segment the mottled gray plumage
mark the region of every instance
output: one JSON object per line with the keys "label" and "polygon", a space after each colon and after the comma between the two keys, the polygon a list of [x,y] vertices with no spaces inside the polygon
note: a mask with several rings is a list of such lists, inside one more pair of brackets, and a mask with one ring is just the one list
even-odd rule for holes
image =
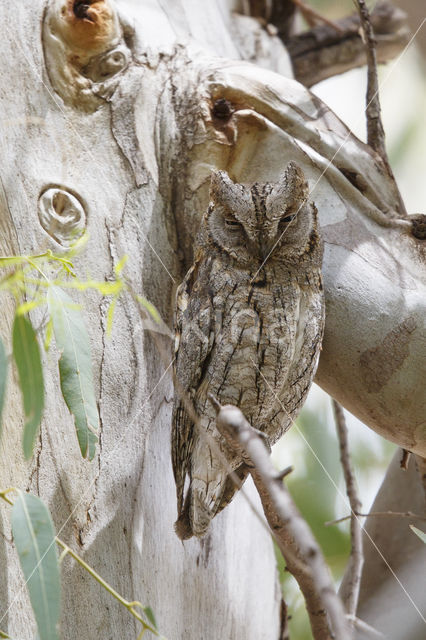
{"label": "mottled gray plumage", "polygon": [[[230,466],[243,481],[248,470],[228,448],[215,427],[215,411],[208,398],[210,392],[223,404],[234,404],[240,408],[252,426],[264,432],[273,444],[289,427],[305,400],[316,370],[324,326],[324,304],[321,279],[322,245],[320,239],[315,205],[307,202],[308,190],[302,171],[295,163],[290,163],[277,184],[255,184],[251,187],[233,183],[224,171],[212,175],[209,207],[201,222],[194,262],[177,292],[175,377],[176,391],[172,432],[172,459],[177,491],[178,518],[175,529],[180,538],[204,535],[212,518],[231,501],[236,489],[228,475]],[[198,429],[206,430],[214,439],[228,462],[228,470]],[[188,414],[188,403],[182,400],[182,392],[192,404],[200,419],[197,428]]]}

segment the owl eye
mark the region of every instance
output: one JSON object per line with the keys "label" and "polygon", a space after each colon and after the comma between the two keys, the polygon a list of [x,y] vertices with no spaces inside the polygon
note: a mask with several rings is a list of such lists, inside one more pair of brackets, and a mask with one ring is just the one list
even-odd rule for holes
{"label": "owl eye", "polygon": [[290,215],[285,217],[281,219],[281,222],[285,223],[289,223],[294,220],[294,219],[296,216],[296,214],[292,214]]}
{"label": "owl eye", "polygon": [[225,218],[225,225],[228,229],[233,230],[239,230],[243,227],[242,226],[235,218]]}

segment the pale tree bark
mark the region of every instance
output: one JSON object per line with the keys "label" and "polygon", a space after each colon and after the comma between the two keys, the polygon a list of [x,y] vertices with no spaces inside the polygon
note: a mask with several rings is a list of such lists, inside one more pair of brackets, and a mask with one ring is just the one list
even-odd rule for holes
{"label": "pale tree bark", "polygon": [[[2,63],[1,254],[19,254],[66,246],[68,232],[52,207],[44,216],[40,196],[53,186],[78,198],[81,215],[76,223],[91,233],[86,252],[75,262],[78,270],[99,280],[110,278],[120,257],[129,255],[127,274],[134,290],[149,297],[170,325],[173,293],[191,259],[191,246],[200,216],[207,206],[210,169],[224,168],[239,182],[276,180],[290,159],[302,165],[320,214],[325,244],[324,276],[327,301],[327,326],[317,382],[380,434],[421,455],[426,453],[422,374],[426,359],[424,335],[425,280],[424,243],[413,237],[396,189],[377,155],[357,140],[327,107],[292,79],[289,58],[280,39],[252,18],[229,13],[239,3],[120,0],[115,6],[102,0],[94,3],[92,19],[83,24],[68,0],[37,1],[0,6]],[[106,305],[93,293],[83,299],[91,339],[101,423],[101,437],[96,461],[90,464],[79,457],[72,420],[60,398],[55,352],[46,357],[46,408],[36,453],[29,465],[22,459],[20,401],[15,379],[10,379],[1,446],[0,487],[17,486],[39,493],[49,504],[59,534],[125,596],[153,607],[162,633],[170,639],[278,639],[280,631],[280,597],[271,538],[240,495],[214,521],[207,538],[180,543],[174,534],[175,494],[170,461],[169,431],[173,393],[170,373],[130,299],[118,306],[112,337],[106,338]],[[63,568],[62,638],[135,638],[138,630],[127,612],[114,604],[89,577],[66,559]],[[2,508],[0,547],[0,628],[17,637],[30,638],[34,627],[12,544],[7,515]],[[1,304],[1,337],[9,336],[13,305]],[[216,58],[249,59],[262,67]],[[246,488],[256,502],[252,485]]]}

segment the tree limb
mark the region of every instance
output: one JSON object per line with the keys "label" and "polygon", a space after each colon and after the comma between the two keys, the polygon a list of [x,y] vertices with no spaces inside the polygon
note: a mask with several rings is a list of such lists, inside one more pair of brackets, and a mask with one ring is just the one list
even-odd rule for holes
{"label": "tree limb", "polygon": [[237,407],[227,405],[219,408],[217,420],[217,428],[230,446],[234,448],[248,466],[256,487],[259,493],[266,518],[279,547],[286,561],[288,569],[296,579],[304,595],[312,629],[315,640],[330,640],[335,637],[341,640],[348,640],[350,635],[342,602],[336,594],[330,574],[320,549],[309,527],[298,511],[287,489],[273,468],[263,440]]}
{"label": "tree limb", "polygon": [[367,126],[367,143],[380,155],[384,162],[388,165],[387,154],[385,144],[385,135],[381,117],[381,112],[377,71],[376,40],[368,9],[364,0],[356,0],[360,17],[362,31],[364,35],[368,74],[366,104]]}
{"label": "tree limb", "polygon": [[[391,179],[397,187],[388,158],[385,143],[385,134],[382,121],[381,114],[377,68],[376,41],[374,32],[368,9],[364,0],[356,0],[361,21],[361,27],[364,34],[367,63],[367,84],[366,107],[367,129],[367,142],[371,148],[379,154]],[[406,215],[405,206],[398,189],[398,195],[400,210]]]}
{"label": "tree limb", "polygon": [[[282,33],[277,25],[280,34],[290,54],[296,79],[308,87],[328,78],[345,72],[351,69],[365,65],[367,61],[365,46],[360,35],[361,20],[357,13],[336,21],[335,26],[324,24],[318,25],[307,31],[290,36],[286,33]],[[388,2],[379,2],[371,15],[371,22],[375,33],[377,48],[377,62],[385,63],[396,57],[408,43],[410,35],[406,13],[399,8],[394,7]]]}
{"label": "tree limb", "polygon": [[[356,512],[355,514],[356,516],[365,518],[378,517],[390,517],[407,518],[419,520],[426,521],[426,517],[417,514],[409,511],[405,512],[387,511],[379,511],[375,512],[364,513]],[[332,521],[325,522],[323,526],[331,526],[348,520],[352,517],[352,513],[350,515],[339,518]]]}

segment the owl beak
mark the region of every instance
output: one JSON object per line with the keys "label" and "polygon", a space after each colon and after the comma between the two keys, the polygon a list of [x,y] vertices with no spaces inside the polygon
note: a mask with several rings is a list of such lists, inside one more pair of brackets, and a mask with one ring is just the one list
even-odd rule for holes
{"label": "owl beak", "polygon": [[261,240],[260,245],[260,257],[262,261],[267,259],[273,251],[275,247],[274,245],[275,245],[274,241],[268,238],[265,237]]}

